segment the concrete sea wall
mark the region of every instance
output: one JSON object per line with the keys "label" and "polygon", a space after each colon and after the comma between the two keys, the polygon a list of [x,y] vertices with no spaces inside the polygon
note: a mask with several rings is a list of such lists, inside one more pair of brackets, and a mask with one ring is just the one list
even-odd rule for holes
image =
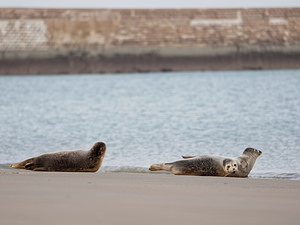
{"label": "concrete sea wall", "polygon": [[80,73],[107,73],[130,72],[196,70],[224,70],[300,68],[300,8],[266,8],[264,9],[133,9],[5,9],[0,9],[0,74],[57,74]]}

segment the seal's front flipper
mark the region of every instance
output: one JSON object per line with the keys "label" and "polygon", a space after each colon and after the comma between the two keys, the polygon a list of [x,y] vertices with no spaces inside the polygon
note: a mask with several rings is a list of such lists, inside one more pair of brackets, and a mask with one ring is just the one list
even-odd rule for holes
{"label": "seal's front flipper", "polygon": [[34,163],[32,162],[27,163],[24,167],[24,168],[28,170],[33,170],[34,168]]}
{"label": "seal's front flipper", "polygon": [[172,165],[171,163],[166,163],[168,164],[162,163],[160,164],[152,164],[149,169],[150,171],[165,170],[170,171],[170,169]]}

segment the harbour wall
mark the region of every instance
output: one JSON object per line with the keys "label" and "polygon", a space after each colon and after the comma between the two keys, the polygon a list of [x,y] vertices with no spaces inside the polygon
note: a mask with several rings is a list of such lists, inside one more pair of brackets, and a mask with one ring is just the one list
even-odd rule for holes
{"label": "harbour wall", "polygon": [[149,72],[162,71],[223,70],[261,69],[295,69],[300,68],[300,8],[206,9],[13,9],[0,9],[0,74],[49,74]]}

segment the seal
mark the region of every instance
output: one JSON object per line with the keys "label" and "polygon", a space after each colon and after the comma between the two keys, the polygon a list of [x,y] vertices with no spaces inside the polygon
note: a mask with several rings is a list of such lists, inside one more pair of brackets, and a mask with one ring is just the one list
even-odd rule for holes
{"label": "seal", "polygon": [[43,154],[39,156],[35,157],[10,165],[10,167],[14,168],[30,170],[37,171],[50,171],[73,172],[96,172],[100,167],[104,158],[106,150],[106,145],[102,142],[98,142],[93,145],[91,149],[87,151],[83,150],[63,151],[51,153]]}
{"label": "seal", "polygon": [[237,162],[232,159],[220,156],[210,155],[199,155],[197,156],[183,156],[184,160],[181,160],[170,163],[152,164],[149,169],[150,171],[165,170],[170,172],[176,175],[184,175],[207,176],[227,176],[228,174],[235,173],[237,169]]}
{"label": "seal", "polygon": [[241,177],[248,177],[248,175],[252,169],[257,158],[262,152],[256,149],[252,148],[246,148],[241,156],[234,158],[230,158],[221,156],[209,155],[183,156],[184,160],[181,160],[170,163],[166,163],[156,164],[151,165],[149,169],[150,171],[165,170],[170,172],[176,175],[185,175],[208,176],[218,176]]}
{"label": "seal", "polygon": [[241,156],[236,157],[234,160],[236,160],[238,164],[238,170],[234,173],[228,174],[229,177],[248,177],[249,174],[253,167],[255,163],[257,158],[262,154],[262,151],[252,148],[248,147],[250,148],[246,148]]}

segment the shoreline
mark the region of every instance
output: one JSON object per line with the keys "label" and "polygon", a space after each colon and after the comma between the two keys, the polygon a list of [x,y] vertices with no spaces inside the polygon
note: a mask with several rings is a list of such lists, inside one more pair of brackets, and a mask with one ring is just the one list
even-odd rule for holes
{"label": "shoreline", "polygon": [[[139,174],[162,174],[174,176],[173,174],[167,171],[150,171],[149,172],[148,167],[142,167],[122,166],[103,166],[95,173],[123,173],[128,174],[126,173]],[[277,173],[272,171],[265,172],[259,171],[255,171],[257,172],[252,172],[250,173],[248,178],[251,179],[261,179],[274,180],[272,179],[279,180],[287,180],[300,181],[300,174],[298,173],[294,173],[288,172],[286,171],[281,173]],[[17,173],[21,171],[21,172],[25,172],[22,170],[9,167],[10,164],[0,164],[0,175],[2,170],[2,172],[13,172]],[[26,172],[30,172],[28,171],[24,170]]]}
{"label": "shoreline", "polygon": [[118,173],[107,172],[103,173],[85,173],[37,172],[14,170],[0,170],[0,184],[1,188],[0,197],[1,202],[0,213],[3,224],[55,224],[80,224],[84,223],[119,224],[161,224],[166,223],[171,224],[194,223],[224,224],[230,220],[230,224],[260,224],[298,224],[300,219],[299,209],[300,205],[300,181],[270,179],[247,179],[216,177],[172,176],[164,174]]}

